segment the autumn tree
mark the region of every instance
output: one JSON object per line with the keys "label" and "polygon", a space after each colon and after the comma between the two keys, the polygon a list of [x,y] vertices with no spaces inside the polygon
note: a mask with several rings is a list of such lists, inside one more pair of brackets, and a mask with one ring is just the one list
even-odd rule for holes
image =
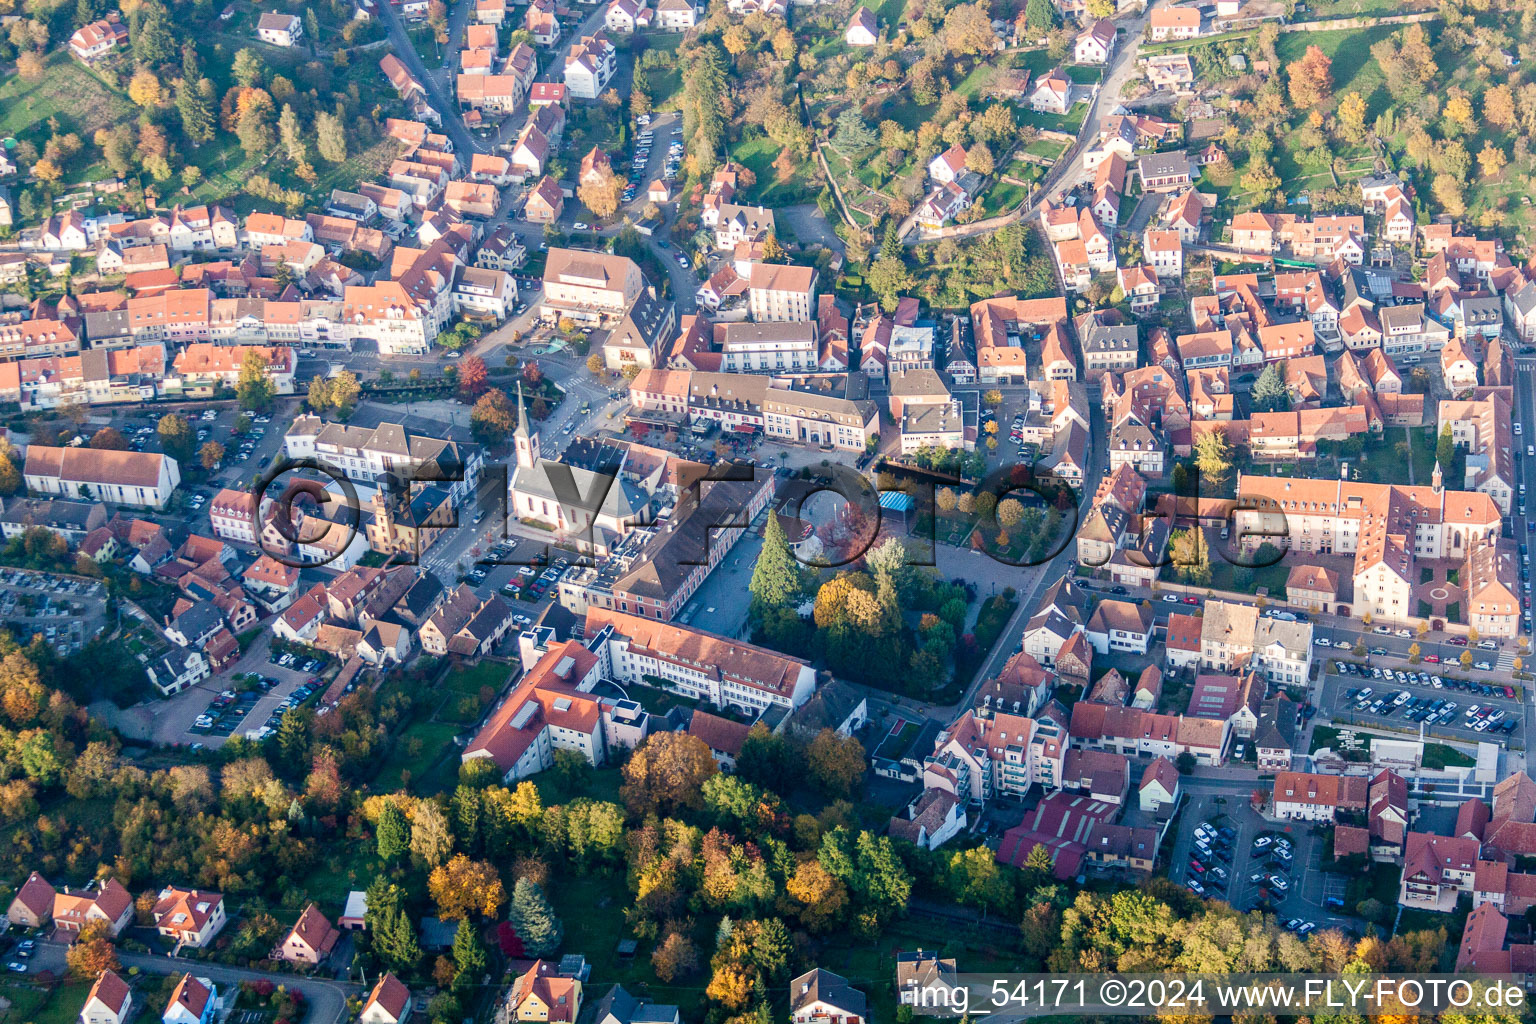
{"label": "autumn tree", "polygon": [[108,426],[102,428],[92,435],[89,444],[91,448],[101,450],[127,450],[130,446],[128,442],[116,428]]}
{"label": "autumn tree", "polygon": [[577,196],[596,218],[604,222],[616,213],[620,204],[625,182],[613,174],[611,170],[604,170],[578,186]]}
{"label": "autumn tree", "polygon": [[686,934],[672,930],[657,947],[651,957],[652,966],[658,978],[666,983],[688,976],[698,969],[700,960],[698,948]]}
{"label": "autumn tree", "polygon": [[456,920],[476,915],[493,917],[504,898],[502,882],[494,866],[485,861],[473,861],[461,853],[455,855],[445,864],[440,865],[431,872],[428,881],[429,892],[438,907],[439,917],[446,920]]}
{"label": "autumn tree", "polygon": [[460,395],[467,399],[475,399],[488,389],[488,370],[482,358],[474,354],[463,358],[458,367],[457,382]]}
{"label": "autumn tree", "polygon": [[347,141],[344,127],[340,118],[334,114],[322,110],[315,115],[316,147],[322,158],[332,163],[344,162],[347,158]]}
{"label": "autumn tree", "polygon": [[1217,492],[1222,488],[1231,469],[1233,456],[1231,445],[1224,429],[1217,427],[1201,432],[1195,442],[1195,465],[1200,474],[1200,488],[1202,492]]}
{"label": "autumn tree", "polygon": [[786,894],[801,922],[809,932],[816,934],[832,928],[840,919],[847,902],[847,891],[843,883],[829,873],[816,859],[801,862],[785,884]]}
{"label": "autumn tree", "polygon": [[686,808],[696,810],[703,807],[702,785],[719,770],[707,744],[700,739],[683,732],[659,732],[651,735],[636,749],[624,766],[621,795],[632,812],[638,814],[673,811]]}
{"label": "autumn tree", "polygon": [[152,71],[146,68],[140,68],[130,79],[128,89],[130,99],[138,105],[147,109],[156,107],[163,101],[163,90],[159,77]]}
{"label": "autumn tree", "polygon": [[422,800],[417,804],[411,830],[410,851],[430,867],[436,867],[445,861],[452,847],[453,839],[446,817],[436,802],[431,800]]}
{"label": "autumn tree", "polygon": [[213,472],[222,462],[226,453],[224,446],[218,441],[210,439],[199,448],[199,461],[205,471]]}
{"label": "autumn tree", "polygon": [[194,455],[196,440],[195,433],[186,417],[178,413],[168,413],[159,420],[157,431],[164,452],[179,462],[189,462]]}
{"label": "autumn tree", "polygon": [[809,777],[813,784],[826,795],[836,798],[851,798],[856,795],[862,782],[867,763],[863,746],[856,738],[840,736],[834,729],[822,729],[809,746],[806,753],[806,764]]}
{"label": "autumn tree", "polygon": [[1492,178],[1498,175],[1507,163],[1505,152],[1488,139],[1477,157],[1483,176]]}
{"label": "autumn tree", "polygon": [[516,413],[505,392],[499,389],[493,389],[484,393],[476,402],[471,412],[471,428],[476,440],[483,444],[494,445],[503,442],[516,427]]}
{"label": "autumn tree", "polygon": [[120,964],[110,937],[108,921],[95,920],[87,923],[76,940],[67,950],[65,956],[66,967],[70,974],[78,978],[95,978],[105,970],[120,970]]}

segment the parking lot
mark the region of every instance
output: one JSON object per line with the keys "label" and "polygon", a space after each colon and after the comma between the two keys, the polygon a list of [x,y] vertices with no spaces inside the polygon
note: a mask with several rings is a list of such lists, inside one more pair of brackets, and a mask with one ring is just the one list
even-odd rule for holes
{"label": "parking lot", "polygon": [[39,634],[61,657],[79,652],[87,638],[100,634],[105,625],[106,603],[102,584],[95,581],[17,569],[0,570],[4,591],[0,595],[0,620],[26,643]]}
{"label": "parking lot", "polygon": [[241,730],[253,739],[263,739],[277,729],[285,712],[303,704],[324,688],[318,676],[326,664],[322,659],[301,657],[272,649],[268,656],[268,665],[289,677],[303,677],[291,690],[277,696],[262,708],[268,712],[264,722],[251,715],[262,703],[265,695],[284,686],[285,679],[277,675],[264,673],[246,681],[254,683],[254,689],[226,689],[219,692],[198,717],[188,731],[197,736],[213,736],[225,738]]}
{"label": "parking lot", "polygon": [[1524,721],[1523,694],[1512,685],[1465,678],[1435,665],[1383,664],[1339,659],[1324,677],[1320,701],[1336,723],[1416,728],[1421,725],[1446,738],[1466,742],[1485,741],[1524,745]]}

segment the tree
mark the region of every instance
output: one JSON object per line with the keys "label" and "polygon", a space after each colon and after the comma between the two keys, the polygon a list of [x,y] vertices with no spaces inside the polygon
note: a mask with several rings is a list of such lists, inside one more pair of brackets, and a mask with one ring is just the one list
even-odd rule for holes
{"label": "tree", "polygon": [[996,44],[996,35],[991,26],[991,19],[986,5],[978,2],[957,5],[946,14],[942,30],[942,39],[949,53],[953,55],[979,55],[993,52]]}
{"label": "tree", "polygon": [[297,115],[290,104],[284,103],[278,121],[279,136],[283,146],[291,161],[299,164],[307,159],[307,146],[302,137],[302,129]]}
{"label": "tree", "polygon": [[411,852],[432,868],[444,863],[452,846],[453,840],[446,817],[435,801],[423,800],[417,804],[412,825],[410,845]]}
{"label": "tree", "polygon": [[260,348],[252,346],[245,351],[237,377],[236,394],[240,407],[245,410],[260,411],[269,407],[277,391],[268,373],[268,363]]}
{"label": "tree", "polygon": [[341,119],[335,115],[323,110],[317,113],[315,117],[316,143],[319,154],[322,158],[332,163],[344,162],[347,158],[347,143],[345,131]]}
{"label": "tree", "polygon": [[1446,423],[1442,429],[1437,439],[1436,452],[1436,460],[1440,467],[1442,474],[1447,476],[1451,473],[1455,452],[1455,444],[1450,424]]}
{"label": "tree", "polygon": [[976,142],[966,154],[965,167],[969,170],[985,177],[993,173],[994,167],[994,159],[990,149],[984,142]]}
{"label": "tree", "polygon": [[471,412],[471,428],[476,440],[483,444],[495,445],[505,441],[516,427],[516,414],[511,402],[503,390],[493,389],[485,393],[477,400]]}
{"label": "tree", "polygon": [[844,109],[836,118],[834,141],[839,149],[852,157],[875,146],[879,138],[864,120],[855,106],[851,106]]}
{"label": "tree", "polygon": [[12,454],[8,452],[0,452],[0,496],[10,496],[16,493],[22,488],[23,479],[15,464]]}
{"label": "tree", "polygon": [[1349,141],[1357,143],[1365,138],[1365,119],[1367,108],[1365,101],[1356,91],[1344,95],[1339,102],[1337,114],[1341,129]]}
{"label": "tree", "polygon": [[841,737],[834,729],[822,729],[807,749],[806,760],[808,775],[815,786],[825,794],[834,798],[851,798],[856,795],[862,782],[867,763],[863,746],[853,737]]}
{"label": "tree", "polygon": [[1171,555],[1173,563],[1180,577],[1187,582],[1204,586],[1210,583],[1209,551],[1201,528],[1197,527],[1174,531],[1171,536]]}
{"label": "tree", "polygon": [[212,472],[222,464],[226,451],[224,447],[220,442],[210,439],[199,448],[199,461],[205,471]]}
{"label": "tree", "polygon": [[1288,411],[1290,404],[1290,394],[1283,376],[1282,363],[1271,363],[1261,372],[1252,389],[1252,399],[1256,409],[1267,412]]}
{"label": "tree", "polygon": [[1467,670],[1471,668],[1473,661],[1472,652],[1464,650],[1461,654],[1459,660],[1460,665],[1463,670]]}
{"label": "tree", "polygon": [[147,68],[140,68],[130,79],[128,90],[130,99],[138,105],[147,109],[158,107],[163,100],[163,91],[159,77],[152,71]]}
{"label": "tree", "polygon": [[801,590],[799,568],[777,515],[770,515],[764,529],[762,544],[749,586],[754,606],[759,612],[770,609],[786,608]]}
{"label": "tree", "polygon": [[120,965],[114,947],[110,939],[108,922],[98,920],[89,922],[81,931],[77,939],[66,951],[66,966],[71,975],[81,978],[95,978],[106,970],[120,970]]}
{"label": "tree", "polygon": [[212,82],[205,78],[194,82],[184,80],[177,94],[177,107],[182,123],[183,132],[194,143],[206,143],[215,137],[217,126],[213,100],[215,90]]}
{"label": "tree", "polygon": [[1488,177],[1496,177],[1507,163],[1507,158],[1503,150],[1488,139],[1477,157],[1483,176]]}
{"label": "tree", "polygon": [[533,957],[544,957],[557,950],[563,937],[563,926],[538,885],[526,877],[519,879],[514,889],[508,912],[508,919],[522,941],[526,954]]}
{"label": "tree", "polygon": [[370,891],[369,916],[375,919],[368,921],[373,949],[386,966],[401,972],[412,971],[421,958],[421,949],[409,917],[402,906],[396,905],[387,907],[375,915]]}
{"label": "tree", "polygon": [[130,446],[128,442],[116,428],[108,426],[100,429],[91,437],[89,444],[91,448],[101,450],[127,450]]}
{"label": "tree", "polygon": [[462,359],[458,367],[457,379],[458,389],[461,395],[468,399],[476,398],[488,389],[488,370],[482,358],[474,354]]}
{"label": "tree", "polygon": [[343,419],[349,418],[361,395],[361,386],[355,374],[349,370],[342,370],[329,380],[329,402],[336,410],[339,417]]}
{"label": "tree", "polygon": [[494,867],[486,861],[473,861],[461,852],[432,871],[428,880],[429,893],[437,905],[440,918],[447,920],[463,919],[473,915],[493,917],[504,898],[502,883]]}
{"label": "tree", "polygon": [[1201,433],[1195,440],[1195,465],[1201,476],[1201,490],[1203,494],[1207,485],[1213,491],[1219,491],[1232,467],[1232,450],[1224,429],[1215,427]]}
{"label": "tree", "polygon": [[1269,205],[1273,200],[1281,185],[1281,180],[1272,167],[1267,157],[1253,157],[1250,161],[1240,183],[1246,191],[1254,196],[1256,206],[1263,207]]}
{"label": "tree", "polygon": [[1331,95],[1333,80],[1331,72],[1331,60],[1317,45],[1309,45],[1302,58],[1289,64],[1286,69],[1289,85],[1289,92],[1294,108],[1303,111],[1313,108]]}
{"label": "tree", "polygon": [[659,979],[666,983],[688,976],[698,969],[700,961],[698,948],[684,933],[674,931],[669,933],[653,953],[651,960],[653,969]]}
{"label": "tree", "polygon": [[377,853],[386,863],[394,861],[405,854],[409,847],[410,826],[403,812],[394,800],[388,800],[383,804],[375,831]]}
{"label": "tree", "polygon": [[242,95],[240,109],[237,117],[236,130],[242,149],[249,159],[266,155],[276,143],[275,120],[275,108],[271,98],[264,90],[252,89]]}
{"label": "tree", "polygon": [[1024,505],[1015,498],[1007,498],[1000,502],[995,512],[996,519],[1000,526],[1011,531],[1022,522],[1024,515]]}
{"label": "tree", "polygon": [[308,387],[306,402],[310,409],[316,413],[323,412],[330,407],[331,403],[329,383],[325,377],[318,374],[311,378]]}
{"label": "tree", "polygon": [[1045,35],[1057,26],[1058,22],[1057,7],[1048,0],[1028,0],[1025,10],[1025,21],[1027,29],[1032,33],[1037,33],[1041,36]]}
{"label": "tree", "polygon": [[1462,183],[1462,179],[1451,173],[1440,173],[1433,180],[1431,188],[1436,201],[1445,213],[1453,217],[1461,216],[1467,211]]}
{"label": "tree", "polygon": [[164,452],[179,462],[187,462],[191,460],[195,452],[196,439],[194,431],[185,416],[178,413],[168,413],[158,421],[157,431]]}
{"label": "tree", "polygon": [[912,281],[911,274],[904,261],[900,257],[881,254],[871,265],[866,278],[866,283],[878,298],[882,309],[888,312],[894,311],[902,294],[910,289]]}
{"label": "tree", "polygon": [[598,220],[607,220],[619,209],[625,182],[613,174],[611,170],[604,170],[595,177],[578,185],[577,196]]}
{"label": "tree", "polygon": [[1411,644],[1408,653],[1409,661],[1415,664],[1419,662],[1421,655],[1421,649],[1419,644],[1416,642]]}
{"label": "tree", "polygon": [[1464,95],[1455,95],[1447,100],[1444,109],[1444,116],[1449,123],[1446,128],[1456,135],[1474,128],[1475,117],[1470,100]]}
{"label": "tree", "polygon": [[132,39],[134,54],[139,63],[153,67],[172,59],[176,52],[175,38],[171,28],[171,21],[168,11],[161,2],[145,3],[139,8],[142,13],[138,30]]}
{"label": "tree", "polygon": [[623,780],[620,793],[632,812],[640,814],[689,808],[696,810],[703,807],[702,786],[719,769],[707,745],[696,737],[681,732],[662,732],[650,735],[633,753],[622,769]]}
{"label": "tree", "polygon": [[456,931],[452,949],[452,957],[454,968],[453,985],[457,988],[463,988],[477,983],[484,974],[487,966],[487,956],[476,929],[467,918],[462,918]]}
{"label": "tree", "polygon": [[26,50],[16,57],[16,68],[19,75],[22,79],[30,81],[41,78],[44,73],[46,66],[42,55],[32,50]]}

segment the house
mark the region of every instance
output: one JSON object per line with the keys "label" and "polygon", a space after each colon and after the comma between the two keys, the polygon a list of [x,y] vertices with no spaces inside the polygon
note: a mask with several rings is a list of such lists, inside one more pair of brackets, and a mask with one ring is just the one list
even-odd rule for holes
{"label": "house", "polygon": [[385,972],[372,989],[359,1015],[359,1024],[402,1024],[410,1014],[413,1006],[413,998],[409,989],[391,972]]}
{"label": "house", "polygon": [[867,1024],[866,996],[838,975],[818,967],[790,981],[790,1011],[793,1024]]}
{"label": "house", "polygon": [[611,0],[605,11],[604,24],[609,31],[627,35],[635,32],[637,28],[648,28],[652,22],[653,12],[646,6],[641,5],[634,0]]}
{"label": "house", "polygon": [[1273,812],[1277,817],[1293,820],[1317,822],[1334,822],[1340,811],[1351,812],[1364,812],[1368,803],[1367,780],[1357,776],[1340,776],[1278,771],[1273,784]]}
{"label": "house", "polygon": [[1194,6],[1182,6],[1162,5],[1151,11],[1149,16],[1150,38],[1154,41],[1173,39],[1187,39],[1199,37],[1202,19],[1200,10]]}
{"label": "house", "polygon": [[186,890],[168,886],[160,892],[152,911],[152,917],[160,934],[174,940],[177,946],[206,947],[220,931],[227,921],[222,894],[192,889]]}
{"label": "house", "polygon": [[44,927],[52,923],[56,889],[34,870],[18,891],[8,908],[7,919],[12,925],[32,929]]}
{"label": "house", "polygon": [[962,831],[967,823],[966,811],[954,794],[942,789],[932,788],[925,790],[909,804],[904,813],[891,818],[888,827],[888,835],[896,839],[902,839],[929,850],[934,850]]}
{"label": "house", "polygon": [[1107,19],[1099,19],[1076,37],[1074,48],[1074,59],[1079,64],[1106,64],[1113,53],[1116,45],[1116,30],[1113,22]]}
{"label": "house", "polygon": [[555,963],[538,959],[527,971],[515,978],[507,993],[505,1009],[511,1020],[555,1024],[575,1024],[580,1015],[583,985],[581,978],[564,976]]}
{"label": "house", "polygon": [[563,212],[564,200],[563,193],[559,185],[550,177],[545,175],[531,191],[524,207],[524,218],[532,223],[552,224],[558,222]]}
{"label": "house", "polygon": [[850,46],[873,47],[878,41],[878,22],[873,12],[861,4],[853,14],[845,33],[845,43]]}
{"label": "house", "polygon": [[107,18],[90,23],[75,31],[69,41],[69,47],[73,56],[88,63],[101,57],[127,42],[129,37],[127,25],[122,22],[117,12],[113,10]]}
{"label": "house", "polygon": [[127,1024],[132,1004],[132,996],[130,986],[112,970],[103,970],[92,986],[79,1015],[80,1024]]}
{"label": "house", "polygon": [[162,1024],[211,1024],[216,1017],[219,1007],[218,991],[210,979],[193,977],[190,973],[183,975],[173,992],[162,1015]]}
{"label": "house", "polygon": [[692,0],[658,0],[656,8],[655,27],[664,32],[684,31],[697,25],[698,12]]}
{"label": "house", "polygon": [[1175,766],[1167,757],[1159,756],[1154,759],[1144,771],[1138,790],[1138,805],[1143,812],[1159,815],[1169,814],[1177,803],[1180,792],[1180,776]]}
{"label": "house", "polygon": [[1160,301],[1162,291],[1157,268],[1151,264],[1142,264],[1117,267],[1117,285],[1128,301],[1133,313],[1142,314],[1156,309]]}
{"label": "house", "polygon": [[1038,112],[1051,113],[1064,116],[1071,107],[1072,80],[1062,69],[1058,68],[1036,80],[1034,87],[1030,94],[1030,103],[1031,109]]}
{"label": "house", "polygon": [[693,710],[687,729],[688,734],[704,742],[722,771],[728,773],[734,771],[736,760],[749,733],[749,726],[699,710]]}
{"label": "house", "polygon": [[1128,601],[1104,600],[1094,609],[1086,628],[1086,636],[1098,654],[1108,654],[1111,650],[1141,654],[1147,653],[1153,627],[1153,614],[1150,608]]}
{"label": "house", "polygon": [[940,999],[947,999],[957,983],[957,964],[954,958],[942,958],[936,953],[919,949],[914,952],[897,951],[895,981],[900,1006],[927,1007],[946,1005]]}
{"label": "house", "polygon": [[967,154],[964,147],[956,143],[933,158],[928,164],[927,171],[930,178],[938,183],[955,183],[964,171]]}
{"label": "house", "polygon": [[277,957],[291,963],[316,965],[327,959],[341,934],[318,909],[312,901],[305,908],[277,952]]}
{"label": "house", "polygon": [[1295,705],[1283,695],[1277,695],[1265,700],[1260,710],[1258,724],[1251,735],[1255,749],[1257,766],[1261,772],[1290,770],[1294,751],[1297,726]]}
{"label": "house", "polygon": [[98,886],[73,891],[68,887],[56,895],[53,902],[53,917],[55,925],[60,931],[79,933],[92,921],[105,922],[109,936],[117,937],[132,920],[134,907],[132,898],[127,889],[115,879],[110,878]]}
{"label": "house", "polygon": [[274,12],[264,13],[257,22],[257,35],[260,40],[274,46],[291,47],[295,45],[303,38],[304,32],[302,21],[297,15]]}
{"label": "house", "polygon": [[1146,154],[1139,159],[1137,169],[1144,190],[1151,192],[1176,192],[1192,185],[1195,177],[1194,168],[1185,150]]}
{"label": "house", "polygon": [[617,55],[613,45],[603,34],[581,37],[566,55],[564,67],[564,81],[571,97],[594,100],[606,89],[617,68]]}

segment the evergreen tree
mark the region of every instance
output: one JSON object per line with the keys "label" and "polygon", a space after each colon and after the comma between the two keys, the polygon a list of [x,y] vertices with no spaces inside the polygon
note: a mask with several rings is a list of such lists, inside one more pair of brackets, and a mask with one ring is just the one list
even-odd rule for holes
{"label": "evergreen tree", "polygon": [[1290,403],[1290,395],[1283,376],[1283,363],[1269,364],[1261,373],[1252,388],[1252,396],[1254,407],[1260,411],[1288,411]]}
{"label": "evergreen tree", "polygon": [[421,950],[412,925],[404,909],[398,906],[387,909],[377,916],[376,922],[371,926],[373,949],[385,965],[399,973],[413,970],[421,958]]}
{"label": "evergreen tree", "polygon": [[203,78],[195,42],[189,40],[184,45],[182,51],[182,76],[185,83],[196,83]]}
{"label": "evergreen tree", "polygon": [[405,816],[396,803],[392,801],[384,804],[376,830],[377,854],[388,863],[404,855],[409,848],[409,825]]}
{"label": "evergreen tree", "polygon": [[508,913],[508,919],[522,941],[527,955],[537,957],[548,956],[558,949],[563,937],[563,926],[539,886],[527,877],[519,878],[513,893]]}
{"label": "evergreen tree", "polygon": [[749,587],[754,603],[762,610],[787,607],[800,591],[799,569],[777,515],[770,515],[764,531],[763,542]]}
{"label": "evergreen tree", "polygon": [[163,4],[155,2],[144,5],[141,11],[138,32],[132,34],[134,54],[138,63],[151,66],[159,65],[170,59],[176,52],[175,41],[172,33],[170,16]]}
{"label": "evergreen tree", "polygon": [[714,169],[723,145],[727,120],[725,58],[717,44],[708,43],[697,50],[687,62],[684,77],[683,115],[685,137],[688,141],[688,152],[697,162],[700,173]]}
{"label": "evergreen tree", "polygon": [[1455,452],[1455,445],[1450,424],[1446,424],[1442,429],[1437,442],[1436,453],[1436,458],[1441,468],[1442,474],[1448,475],[1451,470]]}
{"label": "evergreen tree", "polygon": [[453,983],[456,988],[462,988],[475,984],[484,973],[487,965],[487,956],[474,927],[468,918],[460,919],[452,947],[452,957],[455,967],[455,973]]}
{"label": "evergreen tree", "polygon": [[213,86],[208,79],[190,79],[184,79],[177,93],[177,107],[181,118],[183,130],[188,139],[195,143],[205,143],[214,139],[217,124],[212,100]]}

